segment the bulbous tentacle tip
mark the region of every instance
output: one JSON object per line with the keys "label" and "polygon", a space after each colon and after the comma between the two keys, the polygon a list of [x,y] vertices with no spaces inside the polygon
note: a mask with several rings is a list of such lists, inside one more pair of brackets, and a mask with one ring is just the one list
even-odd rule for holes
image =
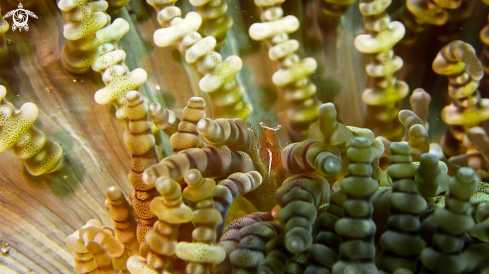
{"label": "bulbous tentacle tip", "polygon": [[429,153],[425,153],[420,156],[420,165],[423,166],[436,166],[438,163],[438,157],[434,154]]}
{"label": "bulbous tentacle tip", "polygon": [[365,148],[370,146],[370,143],[368,139],[364,137],[355,137],[352,142],[352,146],[359,148]]}
{"label": "bulbous tentacle tip", "polygon": [[184,178],[187,183],[187,184],[191,185],[198,184],[202,179],[203,178],[199,170],[195,169],[191,169],[185,174]]}
{"label": "bulbous tentacle tip", "polygon": [[473,47],[469,44],[459,40],[458,40],[452,42],[442,48],[433,62],[432,67],[435,72],[439,74],[452,75],[457,74],[465,70],[468,72],[473,79],[478,80],[482,79],[484,72],[483,66],[479,60]]}
{"label": "bulbous tentacle tip", "polygon": [[208,118],[206,118],[199,120],[199,122],[197,124],[197,129],[198,131],[202,131],[208,128],[209,126],[212,122],[212,120]]}
{"label": "bulbous tentacle tip", "polygon": [[472,183],[475,179],[475,173],[473,169],[468,167],[462,167],[457,171],[457,175],[456,175],[459,180],[464,183]]}
{"label": "bulbous tentacle tip", "polygon": [[474,79],[479,80],[483,77],[484,71],[481,63],[476,55],[474,48],[469,44],[462,41],[455,41],[451,43],[455,48],[454,54],[457,59],[462,62],[466,63],[466,68],[469,73]]}
{"label": "bulbous tentacle tip", "polygon": [[325,103],[321,105],[319,111],[319,116],[322,117],[335,117],[337,116],[337,112],[334,104],[332,103]]}
{"label": "bulbous tentacle tip", "polygon": [[167,178],[159,178],[156,182],[155,184],[156,188],[161,195],[163,196],[167,196],[172,193],[176,192],[176,193],[180,192],[180,189],[178,189],[178,192],[176,188],[178,188],[179,185],[177,184],[173,184],[171,179]]}
{"label": "bulbous tentacle tip", "polygon": [[200,97],[191,97],[189,100],[187,105],[190,107],[200,108],[201,107],[205,107],[206,105],[206,103],[204,99]]}
{"label": "bulbous tentacle tip", "polygon": [[155,102],[149,104],[149,108],[152,113],[155,112],[160,111],[162,108],[160,104]]}
{"label": "bulbous tentacle tip", "polygon": [[323,167],[323,171],[327,174],[325,175],[334,175],[341,171],[342,167],[341,159],[338,157],[327,157],[323,162],[322,160],[321,166]]}
{"label": "bulbous tentacle tip", "polygon": [[[413,125],[409,130],[409,139],[411,142],[410,144],[412,145],[423,140],[427,140],[429,137],[428,132],[424,126],[419,124],[415,125]],[[427,148],[429,146],[428,141],[426,141]]]}
{"label": "bulbous tentacle tip", "polygon": [[413,93],[412,97],[415,96],[415,98],[419,96],[425,96],[429,97],[430,100],[431,98],[431,96],[422,88],[416,88],[413,92]]}
{"label": "bulbous tentacle tip", "polygon": [[139,92],[135,91],[129,91],[126,95],[126,99],[129,101],[127,102],[136,100],[140,97]]}
{"label": "bulbous tentacle tip", "polygon": [[466,133],[469,138],[473,136],[475,137],[479,137],[479,138],[487,135],[485,130],[481,127],[476,127],[469,129]]}
{"label": "bulbous tentacle tip", "polygon": [[0,85],[0,102],[6,97],[7,91],[5,87],[6,86]]}
{"label": "bulbous tentacle tip", "polygon": [[[52,161],[48,161],[45,166],[43,165],[33,166],[26,164],[27,171],[33,176],[40,176],[40,175],[53,173],[60,170],[65,167],[66,158],[61,145],[53,141],[52,141],[50,149],[47,150],[51,153],[47,153],[54,156],[54,159]],[[54,161],[57,159],[57,162]]]}
{"label": "bulbous tentacle tip", "polygon": [[123,198],[123,194],[122,191],[118,188],[114,186],[107,188],[107,190],[106,195],[109,200],[114,201],[121,200],[119,199]]}
{"label": "bulbous tentacle tip", "polygon": [[400,123],[407,124],[408,122],[408,120],[409,118],[413,119],[413,116],[417,115],[413,112],[409,110],[400,110],[398,114],[398,119],[402,122]]}
{"label": "bulbous tentacle tip", "polygon": [[150,187],[154,187],[156,181],[158,177],[155,171],[151,168],[150,168],[148,169],[147,169],[143,172],[142,177],[143,182]]}
{"label": "bulbous tentacle tip", "polygon": [[286,245],[287,250],[291,252],[292,253],[298,253],[303,252],[306,248],[306,244],[305,244],[303,239],[297,235],[293,235],[293,236],[287,238]]}
{"label": "bulbous tentacle tip", "polygon": [[407,155],[410,154],[411,150],[410,146],[407,143],[395,142],[390,144],[390,149],[392,153],[401,154]]}
{"label": "bulbous tentacle tip", "polygon": [[310,232],[301,227],[295,227],[288,231],[285,238],[285,245],[288,251],[294,254],[298,254],[303,252],[307,250],[312,243],[313,240]]}
{"label": "bulbous tentacle tip", "polygon": [[254,181],[258,184],[256,185],[260,185],[262,183],[263,179],[261,174],[257,171],[251,171],[248,173],[250,177],[254,179]]}

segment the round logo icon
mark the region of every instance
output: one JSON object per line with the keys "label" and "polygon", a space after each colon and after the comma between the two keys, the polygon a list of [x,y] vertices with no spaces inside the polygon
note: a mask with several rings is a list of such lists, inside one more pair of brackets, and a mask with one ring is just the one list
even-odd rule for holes
{"label": "round logo icon", "polygon": [[14,31],[18,28],[20,32],[21,31],[23,27],[27,32],[29,29],[29,27],[27,23],[28,21],[29,16],[33,17],[37,19],[37,15],[32,12],[28,10],[23,9],[23,5],[19,2],[18,9],[14,10],[11,11],[4,15],[3,18],[7,18],[12,16],[13,20],[13,24],[12,29]]}

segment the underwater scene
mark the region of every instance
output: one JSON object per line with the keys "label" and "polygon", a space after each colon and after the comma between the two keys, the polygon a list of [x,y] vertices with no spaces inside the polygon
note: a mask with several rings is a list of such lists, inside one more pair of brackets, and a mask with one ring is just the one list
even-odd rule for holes
{"label": "underwater scene", "polygon": [[489,114],[489,0],[52,0],[0,0],[0,274],[72,274],[243,273],[428,274],[489,273]]}

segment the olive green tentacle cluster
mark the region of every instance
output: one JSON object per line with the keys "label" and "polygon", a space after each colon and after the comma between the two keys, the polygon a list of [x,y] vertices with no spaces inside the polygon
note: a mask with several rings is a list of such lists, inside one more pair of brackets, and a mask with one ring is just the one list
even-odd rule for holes
{"label": "olive green tentacle cluster", "polygon": [[[374,153],[373,160],[371,164],[373,169],[372,178],[379,180],[383,171],[379,166],[379,159],[384,152],[384,146],[382,142],[376,139],[374,133],[370,130],[366,128],[360,128],[349,126],[345,126],[337,121],[337,112],[334,104],[330,103],[324,103],[319,109],[319,116],[318,121],[312,124],[309,129],[310,136],[327,146],[328,150],[335,155],[341,155],[341,170],[333,177],[339,180],[332,182],[333,189],[338,190],[341,178],[347,175],[349,162],[347,155],[347,150],[351,147],[354,137],[362,137],[367,138]],[[328,172],[340,168],[333,156],[323,152],[316,156],[315,165],[323,166],[317,170],[323,169]],[[283,166],[287,168],[290,157],[289,154],[294,152],[294,149],[284,152],[283,161]],[[320,150],[313,149],[311,152],[319,152]],[[308,163],[312,163],[311,159],[306,159]],[[296,158],[301,159],[300,153]],[[307,144],[308,141],[306,141],[300,144]],[[295,147],[292,144],[290,148]],[[303,160],[298,162],[302,164]],[[297,151],[301,151],[300,147]]]}
{"label": "olive green tentacle cluster", "polygon": [[387,170],[387,174],[393,180],[392,191],[389,196],[388,201],[390,209],[390,214],[387,224],[388,231],[383,234],[380,239],[380,243],[383,251],[380,261],[380,273],[392,273],[399,269],[407,269],[414,273],[417,267],[417,257],[425,247],[425,243],[418,233],[421,225],[419,215],[425,211],[427,206],[426,200],[418,194],[417,187],[414,180],[415,172],[415,168],[412,163],[411,154],[409,145],[402,143],[393,143],[390,148],[391,152],[390,160],[391,164]]}
{"label": "olive green tentacle cluster", "polygon": [[471,231],[471,235],[478,238],[480,240],[484,242],[489,243],[489,204],[487,203],[483,203],[485,204],[480,204],[477,208],[476,214],[475,215],[477,223],[473,230]]}
{"label": "olive green tentacle cluster", "polygon": [[345,272],[347,268],[356,269],[357,273],[373,274],[378,272],[374,261],[375,257],[375,252],[374,237],[376,230],[376,226],[371,218],[373,211],[373,207],[370,201],[370,197],[376,192],[379,187],[377,181],[371,178],[372,170],[371,164],[374,154],[369,140],[363,137],[359,137],[352,140],[352,147],[348,148],[347,155],[351,163],[348,168],[350,176],[341,181],[341,191],[347,195],[347,199],[343,205],[345,217],[337,221],[335,225],[335,229],[338,234],[342,236],[342,242],[339,249],[340,260],[333,265],[332,273],[341,273]]}
{"label": "olive green tentacle cluster", "polygon": [[489,244],[485,243],[480,243],[478,244],[471,244],[468,248],[464,250],[462,254],[467,262],[467,266],[464,273],[476,274],[487,273],[489,272]]}
{"label": "olive green tentacle cluster", "polygon": [[286,274],[302,274],[307,266],[307,257],[308,257],[306,252],[303,252],[293,257],[287,265],[284,272]]}
{"label": "olive green tentacle cluster", "polygon": [[330,273],[334,264],[339,258],[339,249],[341,242],[341,236],[336,233],[335,229],[335,225],[337,221],[344,217],[344,211],[343,206],[347,198],[344,192],[333,192],[331,194],[329,204],[326,204],[327,208],[321,213],[319,215],[316,222],[318,232],[313,244],[310,247],[308,251],[308,266],[305,271],[304,274],[325,273]]}
{"label": "olive green tentacle cluster", "polygon": [[421,273],[460,273],[467,268],[467,262],[465,258],[461,253],[464,247],[464,239],[466,234],[475,224],[473,219],[469,212],[471,208],[469,200],[476,190],[476,184],[473,170],[469,168],[462,168],[458,170],[457,175],[451,178],[449,185],[449,192],[445,199],[445,208],[437,208],[433,214],[437,227],[437,231],[433,236],[433,245],[423,250],[420,257],[424,267]]}
{"label": "olive green tentacle cluster", "polygon": [[[413,216],[422,215],[424,219],[419,229],[421,236],[428,247],[431,243],[431,239],[434,232],[433,226],[435,225],[432,214],[436,207],[444,207],[444,197],[440,195],[447,190],[446,182],[449,180],[448,171],[446,164],[438,160],[438,157],[434,154],[425,153],[420,156],[418,166],[415,170],[414,181],[417,192],[423,198],[425,203],[415,197],[416,203],[421,208],[423,203],[426,205],[424,210],[409,214]],[[404,227],[400,230],[394,227],[395,223],[391,223],[388,221],[391,215],[408,214],[395,208],[391,210],[391,195],[396,192],[395,196],[415,195],[415,191],[410,192],[399,188],[394,189],[393,184],[395,180],[389,177],[392,182],[387,186],[380,187],[373,197],[374,213],[373,217],[378,228],[377,236],[381,237],[381,234],[388,230],[393,230],[408,233],[405,229],[409,227]],[[406,165],[405,170],[413,170]],[[413,252],[411,248],[405,252]],[[411,234],[415,235],[417,232],[415,231]]]}
{"label": "olive green tentacle cluster", "polygon": [[321,177],[310,174],[298,174],[290,177],[286,179],[276,193],[276,198],[281,208],[278,218],[280,222],[284,227],[285,241],[285,245],[288,251],[294,254],[304,252],[312,243],[312,229],[317,216],[317,208],[329,198],[330,187],[326,180]]}
{"label": "olive green tentacle cluster", "polygon": [[260,264],[258,268],[258,273],[284,273],[285,269],[287,265],[294,256],[294,254],[290,253],[286,248],[284,244],[284,239],[285,235],[282,234],[273,238],[267,242],[265,250],[266,254],[266,258]]}
{"label": "olive green tentacle cluster", "polygon": [[276,193],[276,198],[281,208],[277,218],[284,227],[284,231],[267,244],[267,258],[260,264],[258,272],[267,271],[267,273],[275,273],[284,271],[288,263],[309,248],[313,241],[312,234],[313,228],[317,215],[317,207],[328,200],[330,187],[326,180],[321,177],[310,174],[297,174],[286,179]]}
{"label": "olive green tentacle cluster", "polygon": [[433,210],[432,206],[433,206],[432,202],[434,202],[433,197],[435,197],[444,191],[448,190],[446,182],[449,180],[449,176],[447,174],[447,165],[439,161],[437,155],[427,153],[420,156],[419,167],[416,169],[415,182],[420,195],[426,199],[429,203],[428,207],[428,211]]}
{"label": "olive green tentacle cluster", "polygon": [[[273,220],[273,216],[269,213],[261,212],[255,212],[243,216],[232,221],[227,225],[220,239],[218,244],[224,248],[226,252],[226,258],[219,266],[215,273],[217,274],[221,274],[231,273],[234,266],[230,260],[231,253],[237,250],[241,247],[240,243],[241,239],[240,229],[262,222],[269,222]],[[257,263],[253,258],[264,258],[265,246],[266,241],[260,247],[260,242],[274,236],[281,230],[281,226],[276,223],[270,223],[276,231],[269,231],[270,226],[266,225],[265,231],[262,230],[251,232],[247,229],[245,233],[243,234],[245,237],[251,235],[257,236],[258,233],[262,236],[257,241],[251,242],[244,246],[244,250],[238,252],[234,255],[238,266],[249,271],[257,268],[259,261]],[[244,261],[243,258],[249,258],[252,257],[251,261]],[[247,250],[253,245],[253,251]],[[262,226],[258,226],[253,229],[254,231]],[[271,233],[271,237],[267,232],[267,231]]]}
{"label": "olive green tentacle cluster", "polygon": [[241,273],[256,273],[259,265],[265,258],[265,249],[266,243],[278,235],[282,231],[282,227],[278,223],[261,221],[245,226],[239,230],[239,247],[231,253],[229,257],[233,267],[233,271]]}

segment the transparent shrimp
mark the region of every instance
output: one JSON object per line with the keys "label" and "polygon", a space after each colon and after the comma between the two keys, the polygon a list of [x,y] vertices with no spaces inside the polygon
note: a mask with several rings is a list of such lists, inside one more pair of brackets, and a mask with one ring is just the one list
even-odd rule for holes
{"label": "transparent shrimp", "polygon": [[[277,186],[281,185],[280,171],[281,167],[281,152],[284,144],[279,139],[276,132],[281,129],[281,124],[274,128],[271,125],[270,119],[261,119],[260,126],[260,131],[258,135],[250,123],[247,129],[257,137],[256,142],[256,146],[251,155],[255,162],[259,167],[259,171],[262,175],[263,181],[261,185],[255,190],[245,195],[244,197],[255,206],[258,211],[270,212],[276,205],[275,193]],[[256,119],[250,110],[252,117]]]}
{"label": "transparent shrimp", "polygon": [[281,149],[278,137],[276,131],[280,130],[281,126],[280,124],[275,128],[269,126],[269,122],[267,119],[266,123],[260,121],[261,131],[259,142],[260,147],[259,152],[260,158],[265,169],[267,177],[266,180],[273,180],[279,169],[281,164]]}

